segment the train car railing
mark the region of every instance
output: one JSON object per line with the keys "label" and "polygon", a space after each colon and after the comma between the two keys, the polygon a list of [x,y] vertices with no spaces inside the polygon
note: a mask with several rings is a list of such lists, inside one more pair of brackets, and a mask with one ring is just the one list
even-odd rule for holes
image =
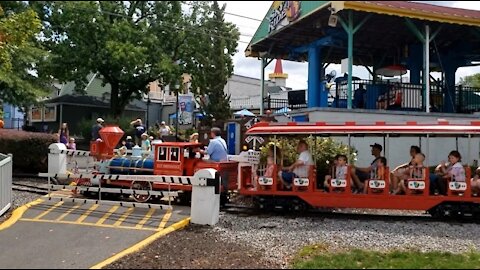
{"label": "train car railing", "polygon": [[13,162],[12,155],[8,155],[0,154],[0,216],[10,209],[12,201],[12,164]]}

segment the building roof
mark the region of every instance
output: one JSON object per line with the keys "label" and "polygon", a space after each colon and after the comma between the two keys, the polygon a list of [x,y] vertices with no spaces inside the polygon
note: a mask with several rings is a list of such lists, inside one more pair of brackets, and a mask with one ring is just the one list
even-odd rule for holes
{"label": "building roof", "polygon": [[[110,104],[96,97],[83,95],[74,95],[66,94],[68,95],[63,95],[55,98],[44,101],[41,103],[48,104],[59,104],[77,106],[99,107],[104,108],[110,108]],[[138,106],[130,104],[124,109],[134,111],[145,111],[146,109],[138,107]]]}
{"label": "building roof", "polygon": [[[91,96],[102,98],[105,93],[110,93],[111,89],[110,83],[105,85],[106,86],[102,86],[103,81],[102,80],[98,75],[92,80],[93,76],[96,74],[92,73],[91,73],[87,76],[87,80],[89,83],[86,88],[86,95]],[[76,94],[75,87],[76,86],[75,82],[72,81],[65,84],[60,91],[60,96],[65,95],[72,95]]]}
{"label": "building roof", "polygon": [[[472,65],[471,61],[480,61],[480,11],[437,6],[429,4],[403,1],[275,1],[257,30],[245,52],[247,57],[257,57],[278,58],[295,61],[304,61],[308,58],[305,48],[314,42],[322,42],[320,46],[329,47],[322,55],[327,63],[338,63],[347,56],[347,36],[341,22],[348,22],[348,15],[352,10],[352,18],[354,26],[358,26],[362,21],[366,21],[354,35],[354,64],[373,66],[380,58],[384,57],[384,63],[393,64],[406,53],[405,45],[421,43],[412,27],[423,33],[425,21],[430,27],[433,39],[432,47],[437,46],[439,51],[448,52],[453,51],[462,53],[462,66]],[[298,2],[300,15],[295,18],[282,18],[278,10],[286,2]],[[333,28],[327,24],[334,8],[340,22]],[[472,48],[457,49],[461,46]],[[407,21],[412,22],[409,26]]]}

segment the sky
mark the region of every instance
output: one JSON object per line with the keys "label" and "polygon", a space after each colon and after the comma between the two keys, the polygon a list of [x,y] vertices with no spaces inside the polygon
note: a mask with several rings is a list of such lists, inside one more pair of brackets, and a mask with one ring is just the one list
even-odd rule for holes
{"label": "sky", "polygon": [[[238,52],[234,55],[234,74],[256,78],[260,78],[261,74],[261,66],[260,61],[255,58],[246,58],[244,52],[248,43],[254,34],[260,23],[259,21],[243,18],[234,15],[226,14],[224,19],[237,25],[241,33],[240,41],[237,48]],[[226,12],[262,20],[271,6],[272,1],[219,1],[220,4],[226,3]],[[300,63],[288,61],[282,61],[284,73],[288,73],[287,86],[296,89],[306,89],[308,73],[307,63]],[[480,10],[480,1],[421,1],[439,5],[460,8]],[[461,77],[476,73],[480,73],[480,67],[465,67],[457,70],[456,77],[457,83]],[[353,67],[353,75],[364,79],[368,79],[369,74],[364,67]],[[326,72],[328,73],[335,69],[340,76],[340,65],[332,64],[327,68]],[[265,69],[265,79],[268,79],[268,74],[273,72],[274,61]],[[437,77],[434,73],[432,76]]]}

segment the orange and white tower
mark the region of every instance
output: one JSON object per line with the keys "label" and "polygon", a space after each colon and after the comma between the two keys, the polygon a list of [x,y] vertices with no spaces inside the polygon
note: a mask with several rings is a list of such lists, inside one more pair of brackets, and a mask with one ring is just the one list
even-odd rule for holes
{"label": "orange and white tower", "polygon": [[284,73],[283,72],[282,64],[281,59],[277,59],[276,62],[274,72],[270,74],[269,75],[270,80],[272,80],[275,84],[277,86],[285,87],[286,85],[286,79],[288,78],[288,74]]}

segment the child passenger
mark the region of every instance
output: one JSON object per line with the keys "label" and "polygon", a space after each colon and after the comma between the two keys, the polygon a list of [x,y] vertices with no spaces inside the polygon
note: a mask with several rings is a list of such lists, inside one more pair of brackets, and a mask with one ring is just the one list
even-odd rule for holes
{"label": "child passenger", "polygon": [[[347,179],[347,168],[348,170],[347,163],[347,156],[345,155],[337,155],[334,161],[335,166],[334,169],[334,173],[332,173],[332,175],[327,175],[325,177],[324,186],[327,191],[331,183],[332,177],[334,175],[335,179],[340,179],[344,180]],[[353,185],[353,183],[350,184]]]}

